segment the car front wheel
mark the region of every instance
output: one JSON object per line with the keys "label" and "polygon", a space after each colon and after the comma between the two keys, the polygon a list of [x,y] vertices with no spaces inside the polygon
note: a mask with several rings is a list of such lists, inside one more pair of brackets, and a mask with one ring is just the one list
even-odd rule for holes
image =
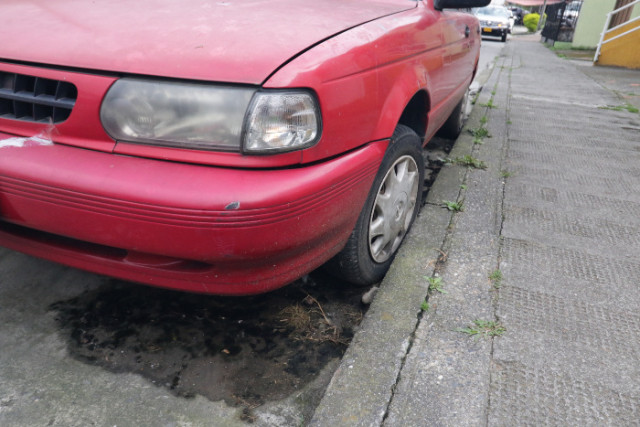
{"label": "car front wheel", "polygon": [[385,275],[406,234],[413,222],[421,206],[424,175],[424,161],[422,155],[422,145],[420,139],[413,130],[403,125],[397,125],[369,194],[353,231],[344,249],[327,264],[330,271],[348,281],[358,285],[368,285],[379,282]]}

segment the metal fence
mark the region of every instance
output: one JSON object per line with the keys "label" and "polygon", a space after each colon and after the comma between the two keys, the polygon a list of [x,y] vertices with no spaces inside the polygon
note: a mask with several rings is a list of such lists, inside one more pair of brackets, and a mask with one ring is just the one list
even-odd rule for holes
{"label": "metal fence", "polygon": [[566,5],[563,1],[562,3],[553,4],[546,7],[546,22],[541,34],[545,41],[549,40],[558,41],[564,18],[564,14]]}
{"label": "metal fence", "polygon": [[542,31],[542,36],[545,41],[557,41],[570,42],[573,40],[573,36],[578,18],[579,13],[583,2],[579,0],[575,0],[570,2],[562,2],[546,6],[546,20],[545,25]]}

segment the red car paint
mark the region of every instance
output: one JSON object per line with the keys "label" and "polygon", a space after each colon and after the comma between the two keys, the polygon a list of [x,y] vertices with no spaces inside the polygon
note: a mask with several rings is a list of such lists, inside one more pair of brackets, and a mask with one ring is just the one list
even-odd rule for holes
{"label": "red car paint", "polygon": [[[478,23],[470,14],[434,10],[433,1],[383,0],[360,2],[348,0],[319,0],[311,3],[288,0],[205,1],[101,2],[35,0],[0,5],[0,71],[71,82],[79,92],[71,117],[55,126],[0,117],[0,245],[79,268],[146,284],[216,294],[253,294],[280,287],[318,267],[341,249],[354,226],[383,157],[388,141],[409,101],[419,92],[428,109],[421,121],[425,144],[446,120],[471,81],[479,52]],[[265,155],[179,149],[114,141],[103,129],[99,115],[102,98],[120,76],[150,77],[245,85],[267,88],[308,88],[318,96],[322,117],[322,135],[318,143],[304,150]],[[52,140],[54,145],[9,146],[2,141],[41,134]],[[25,16],[30,20],[29,31],[24,31]]]}

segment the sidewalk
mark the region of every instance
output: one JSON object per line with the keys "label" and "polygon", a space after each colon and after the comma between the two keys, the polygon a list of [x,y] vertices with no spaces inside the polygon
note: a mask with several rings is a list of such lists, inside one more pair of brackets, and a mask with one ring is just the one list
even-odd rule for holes
{"label": "sidewalk", "polygon": [[[640,114],[621,108],[640,98],[640,71],[592,68],[559,58],[538,42],[513,38],[506,46],[476,104],[467,126],[470,130],[485,126],[493,136],[476,145],[471,134],[461,136],[449,157],[453,159],[469,154],[486,163],[486,169],[469,169],[454,165],[443,168],[417,221],[346,354],[311,422],[315,425],[407,426],[412,425],[632,425],[640,421],[640,314],[640,184]],[[462,200],[465,211],[451,214],[441,207],[442,200]],[[443,293],[428,290],[428,277],[441,277]],[[428,293],[428,311],[421,312],[421,304]],[[447,230],[437,236],[432,230]]]}

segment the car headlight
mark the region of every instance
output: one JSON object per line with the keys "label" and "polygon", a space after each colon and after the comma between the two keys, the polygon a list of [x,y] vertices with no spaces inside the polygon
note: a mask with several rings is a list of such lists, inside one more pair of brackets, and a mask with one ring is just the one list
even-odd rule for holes
{"label": "car headlight", "polygon": [[321,128],[321,119],[318,105],[314,96],[307,91],[268,91],[256,93],[250,107],[245,124],[243,148],[246,153],[264,153],[288,151],[306,148],[316,143],[319,139]]}
{"label": "car headlight", "polygon": [[248,153],[272,153],[306,148],[318,141],[320,133],[320,115],[316,99],[311,93],[299,90],[285,91],[258,91],[254,88],[194,83],[168,82],[123,78],[113,84],[104,98],[100,113],[101,121],[107,133],[117,141],[202,150],[241,151]]}
{"label": "car headlight", "polygon": [[155,145],[197,149],[236,151],[240,150],[240,140],[245,113],[253,95],[257,91],[253,88],[220,86],[195,83],[187,83],[152,81],[125,78],[115,82],[106,95],[101,107],[101,121],[108,134],[116,140]]}

